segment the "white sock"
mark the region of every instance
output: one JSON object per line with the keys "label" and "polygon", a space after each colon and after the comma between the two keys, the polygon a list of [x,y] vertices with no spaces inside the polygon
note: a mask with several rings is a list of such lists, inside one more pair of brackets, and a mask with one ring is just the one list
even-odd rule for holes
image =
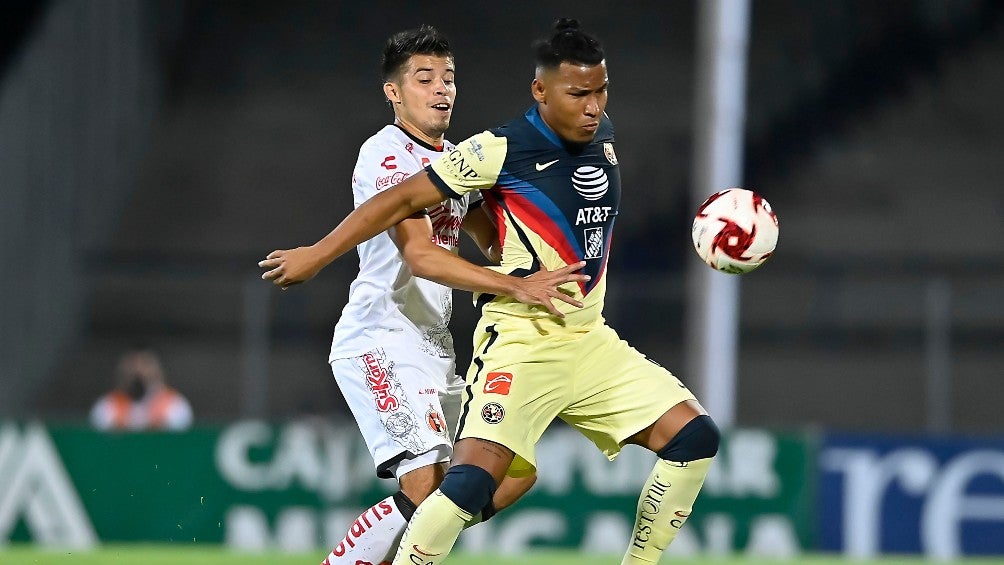
{"label": "white sock", "polygon": [[321,565],[355,565],[360,561],[379,565],[392,560],[407,526],[407,522],[394,501],[393,496],[389,496],[365,511],[353,522],[345,536],[328,555]]}

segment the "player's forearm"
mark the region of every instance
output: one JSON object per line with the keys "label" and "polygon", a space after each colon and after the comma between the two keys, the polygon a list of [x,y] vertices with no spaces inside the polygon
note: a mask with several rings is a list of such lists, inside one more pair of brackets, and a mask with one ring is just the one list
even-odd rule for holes
{"label": "player's forearm", "polygon": [[396,188],[379,194],[368,200],[354,210],[333,230],[323,238],[313,245],[319,261],[325,266],[361,243],[388,229],[417,211],[423,209],[425,204],[411,200],[406,193],[399,193]]}
{"label": "player's forearm", "polygon": [[515,284],[519,279],[474,264],[438,246],[430,245],[419,251],[405,254],[405,259],[414,275],[455,289],[501,295],[512,296],[516,287]]}

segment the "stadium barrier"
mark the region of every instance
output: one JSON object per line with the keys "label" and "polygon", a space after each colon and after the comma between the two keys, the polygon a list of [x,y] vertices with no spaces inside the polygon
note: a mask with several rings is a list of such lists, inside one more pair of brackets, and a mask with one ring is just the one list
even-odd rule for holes
{"label": "stadium barrier", "polygon": [[[104,542],[221,543],[238,550],[302,552],[335,545],[362,510],[388,494],[395,484],[375,478],[370,458],[354,426],[337,427],[328,421],[307,420],[282,424],[248,421],[178,433],[107,434],[84,428],[27,423],[0,423],[0,542],[30,542],[50,546],[85,548]],[[1004,554],[1004,536],[988,534],[1004,522],[1004,442],[957,439],[905,439],[740,429],[729,431],[696,506],[696,511],[669,551],[676,555],[741,553],[782,558],[820,549],[860,556],[889,552],[926,553],[942,557],[966,554]],[[468,552],[516,553],[539,548],[575,548],[595,554],[618,554],[626,547],[639,492],[653,463],[652,454],[631,445],[611,464],[590,443],[562,424],[549,429],[538,448],[539,483],[514,507],[462,534],[461,545]]]}

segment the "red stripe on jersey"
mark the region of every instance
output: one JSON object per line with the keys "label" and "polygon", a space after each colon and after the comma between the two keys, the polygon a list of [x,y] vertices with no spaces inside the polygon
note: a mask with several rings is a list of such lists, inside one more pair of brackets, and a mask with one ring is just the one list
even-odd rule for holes
{"label": "red stripe on jersey", "polygon": [[[512,214],[526,225],[547,244],[557,251],[562,260],[567,264],[575,263],[581,260],[579,255],[568,241],[563,230],[545,213],[528,199],[516,194],[507,194],[504,198],[505,203]],[[585,284],[579,281],[580,292],[585,295]],[[534,250],[528,250],[535,254]]]}

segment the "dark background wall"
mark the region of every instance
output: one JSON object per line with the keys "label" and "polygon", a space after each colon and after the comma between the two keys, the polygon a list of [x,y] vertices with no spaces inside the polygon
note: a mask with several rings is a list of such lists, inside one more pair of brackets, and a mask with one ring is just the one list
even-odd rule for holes
{"label": "dark background wall", "polygon": [[[266,416],[280,419],[310,413],[347,417],[325,363],[331,332],[354,274],[355,258],[346,256],[307,285],[284,293],[262,293],[255,262],[270,250],[312,243],[338,222],[352,207],[349,180],[359,144],[392,118],[379,90],[378,61],[383,39],[399,29],[430,22],[450,37],[457,55],[459,97],[449,138],[456,141],[526,110],[532,69],[529,44],[558,16],[576,16],[606,44],[611,82],[609,112],[616,124],[625,195],[611,262],[607,318],[634,345],[673,370],[682,366],[683,269],[698,268],[687,233],[694,204],[688,198],[693,127],[696,4],[679,2],[515,2],[500,6],[445,6],[379,1],[363,3],[144,2],[137,25],[156,78],[156,108],[147,127],[125,141],[145,148],[132,166],[136,180],[116,203],[107,238],[79,239],[71,260],[80,278],[79,327],[30,391],[4,409],[12,416],[83,418],[92,400],[108,387],[117,354],[134,341],[150,342],[161,350],[172,382],[190,397],[202,422],[241,416],[246,385],[245,321],[263,307],[269,319]],[[1004,356],[1004,200],[999,149],[1004,141],[1004,116],[994,101],[1004,99],[1004,49],[1000,2],[753,2],[749,71],[746,185],[766,195],[781,217],[781,241],[774,260],[744,279],[738,423],[779,426],[809,425],[915,431],[928,424],[932,340],[948,327],[951,426],[962,431],[1000,433],[997,409]],[[2,78],[7,89],[49,16],[65,3],[45,3],[39,24],[29,25]],[[462,366],[469,357],[468,334],[476,316],[465,294],[457,292],[454,329]],[[947,303],[948,324],[937,325],[937,310]]]}

